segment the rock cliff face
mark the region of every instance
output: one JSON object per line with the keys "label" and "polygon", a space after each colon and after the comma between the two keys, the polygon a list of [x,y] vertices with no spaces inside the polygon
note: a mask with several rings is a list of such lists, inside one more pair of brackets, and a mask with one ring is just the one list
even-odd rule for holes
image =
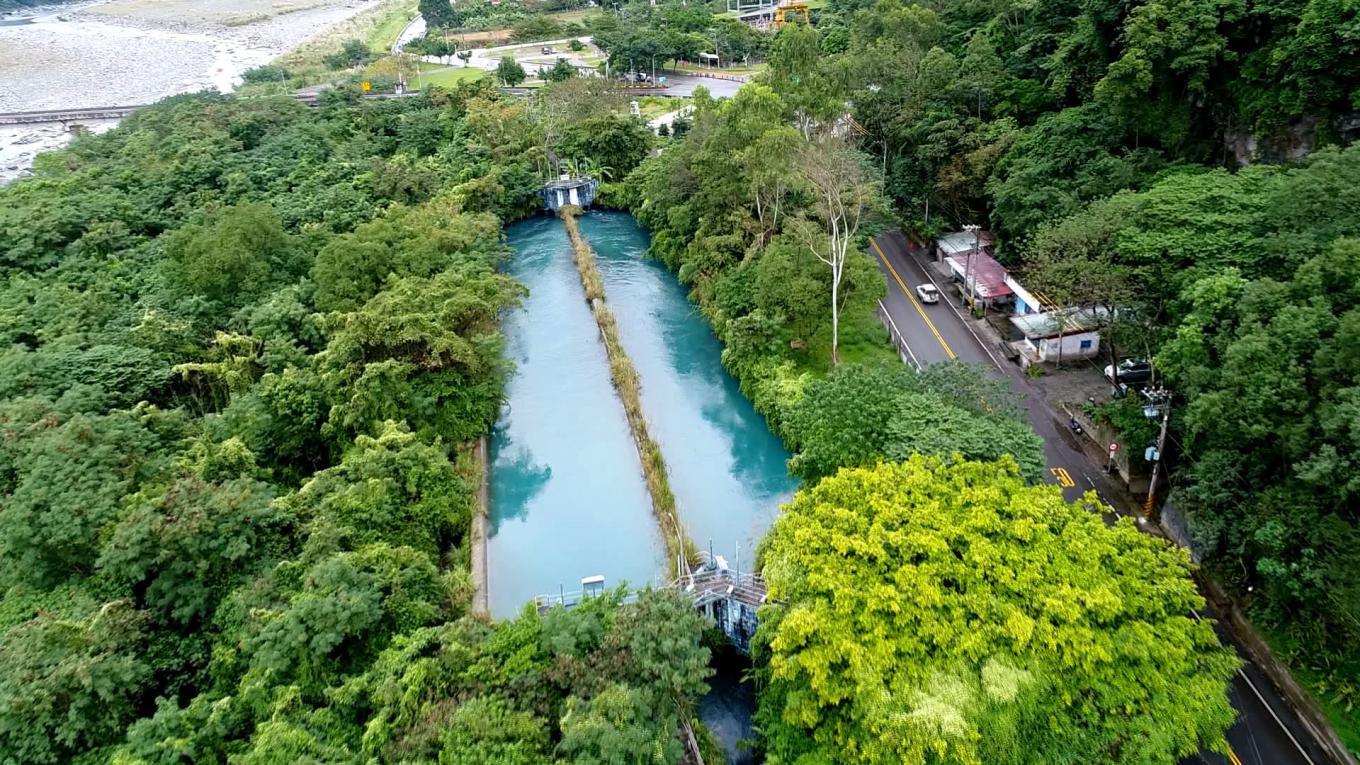
{"label": "rock cliff face", "polygon": [[1253,164],[1293,162],[1306,158],[1316,147],[1336,143],[1347,144],[1360,139],[1360,111],[1346,113],[1326,120],[1313,115],[1295,121],[1286,128],[1271,134],[1258,134],[1241,131],[1228,131],[1224,137],[1225,148],[1232,156],[1236,165],[1242,167]]}

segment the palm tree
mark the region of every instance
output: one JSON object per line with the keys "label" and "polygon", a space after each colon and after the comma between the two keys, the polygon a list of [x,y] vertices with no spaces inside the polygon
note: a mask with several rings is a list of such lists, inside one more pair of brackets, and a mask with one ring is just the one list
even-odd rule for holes
{"label": "palm tree", "polygon": [[607,166],[602,165],[599,161],[593,158],[586,159],[586,174],[604,182],[612,179],[614,175],[614,169]]}

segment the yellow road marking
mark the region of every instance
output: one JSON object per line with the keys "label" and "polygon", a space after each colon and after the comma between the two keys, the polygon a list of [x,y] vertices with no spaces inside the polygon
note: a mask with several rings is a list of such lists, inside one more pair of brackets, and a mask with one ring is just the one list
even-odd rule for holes
{"label": "yellow road marking", "polygon": [[1230,747],[1228,757],[1231,765],[1242,765],[1242,762],[1232,749]]}
{"label": "yellow road marking", "polygon": [[903,292],[920,315],[949,358],[953,360],[957,358],[955,354],[942,337],[938,330],[903,281],[886,257],[875,240],[871,238],[870,243],[877,254]]}
{"label": "yellow road marking", "polygon": [[1071,488],[1076,485],[1069,472],[1065,469],[1060,467],[1050,468],[1050,471],[1055,478],[1059,486],[1063,488]]}

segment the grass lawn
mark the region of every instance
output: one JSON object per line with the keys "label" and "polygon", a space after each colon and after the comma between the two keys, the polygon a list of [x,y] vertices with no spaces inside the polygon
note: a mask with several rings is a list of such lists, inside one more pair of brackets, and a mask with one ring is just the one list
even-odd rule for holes
{"label": "grass lawn", "polygon": [[[839,353],[841,363],[875,363],[881,361],[902,363],[889,338],[888,333],[873,311],[854,314],[843,311],[840,316]],[[807,338],[805,348],[792,355],[801,366],[818,373],[828,373],[832,367],[830,356],[830,328],[828,324],[813,337]]]}
{"label": "grass lawn", "polygon": [[423,66],[419,79],[419,87],[435,86],[450,89],[454,88],[458,83],[474,81],[489,76],[488,72],[475,68],[460,68],[446,69],[431,64],[430,69],[437,70],[427,73]]}
{"label": "grass lawn", "polygon": [[417,14],[418,0],[399,0],[383,7],[365,41],[371,50],[382,53],[388,52],[404,28]]}
{"label": "grass lawn", "polygon": [[642,118],[649,121],[667,113],[679,110],[692,104],[692,98],[670,98],[658,96],[644,96],[637,99]]}
{"label": "grass lawn", "polygon": [[842,324],[840,330],[840,358],[842,363],[872,363],[880,361],[902,362],[892,345],[887,331],[874,312],[853,317],[842,314]]}

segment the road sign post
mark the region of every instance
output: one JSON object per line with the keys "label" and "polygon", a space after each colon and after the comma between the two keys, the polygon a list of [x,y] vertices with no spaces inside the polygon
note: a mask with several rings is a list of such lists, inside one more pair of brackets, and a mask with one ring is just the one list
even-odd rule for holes
{"label": "road sign post", "polygon": [[1115,465],[1114,461],[1116,452],[1119,450],[1119,444],[1116,442],[1111,442],[1108,448],[1109,456],[1106,469],[1108,474],[1115,472]]}

